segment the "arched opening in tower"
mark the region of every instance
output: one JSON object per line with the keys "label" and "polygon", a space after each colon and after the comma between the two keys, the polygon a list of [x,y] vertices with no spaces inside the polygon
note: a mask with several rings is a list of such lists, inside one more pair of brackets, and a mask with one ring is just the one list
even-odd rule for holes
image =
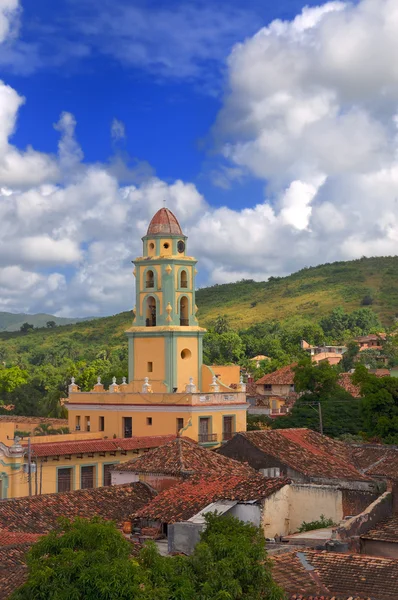
{"label": "arched opening in tower", "polygon": [[154,273],[152,270],[148,270],[146,276],[146,287],[149,288],[154,288]]}
{"label": "arched opening in tower", "polygon": [[187,297],[183,296],[180,300],[180,325],[183,326],[188,326],[189,324],[188,309],[188,301]]}
{"label": "arched opening in tower", "polygon": [[188,283],[187,272],[184,270],[181,271],[180,280],[180,287],[182,288],[186,288],[188,287]]}
{"label": "arched opening in tower", "polygon": [[154,297],[151,296],[147,298],[146,303],[147,307],[146,308],[146,326],[148,327],[152,326],[156,326],[156,301]]}

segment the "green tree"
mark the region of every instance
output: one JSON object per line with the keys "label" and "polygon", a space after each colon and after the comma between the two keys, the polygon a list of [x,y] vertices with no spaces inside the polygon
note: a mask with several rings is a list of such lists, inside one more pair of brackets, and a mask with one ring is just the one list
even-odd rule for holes
{"label": "green tree", "polygon": [[228,319],[225,315],[223,316],[219,315],[212,324],[211,328],[214,332],[218,334],[222,334],[227,332],[231,330]]}
{"label": "green tree", "polygon": [[51,320],[46,322],[46,327],[49,328],[55,328],[56,326],[56,322],[53,320]]}
{"label": "green tree", "polygon": [[28,324],[30,323],[26,322],[22,324],[20,328],[20,331],[26,333],[29,331],[34,329],[34,328],[33,324]]}
{"label": "green tree", "polygon": [[11,367],[0,370],[0,394],[9,393],[14,391],[18,387],[28,382],[28,373],[24,370],[17,366]]}
{"label": "green tree", "polygon": [[358,365],[352,378],[354,383],[360,385],[362,397],[361,405],[364,421],[364,428],[366,435],[370,438],[376,438],[386,443],[398,444],[398,378],[392,377],[385,377],[379,378],[368,372],[364,366]]}
{"label": "green tree", "polygon": [[260,529],[231,517],[225,518],[207,514],[207,526],[191,557],[178,556],[172,557],[161,556],[153,542],[146,545],[135,560],[130,558],[131,546],[112,522],[106,522],[97,517],[90,521],[78,518],[71,522],[61,519],[59,528],[45,536],[31,548],[27,556],[28,580],[12,595],[11,600],[122,600],[263,600],[283,600],[284,594],[272,580],[270,565],[267,558],[263,533]]}

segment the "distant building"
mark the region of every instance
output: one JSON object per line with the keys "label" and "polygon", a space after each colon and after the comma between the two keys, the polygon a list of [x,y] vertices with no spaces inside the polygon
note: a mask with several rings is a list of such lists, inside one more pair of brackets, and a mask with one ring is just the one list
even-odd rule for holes
{"label": "distant building", "polygon": [[297,363],[287,366],[265,375],[253,384],[248,384],[248,388],[249,414],[267,414],[272,417],[287,414],[297,398],[297,394],[294,387],[294,378],[295,374],[293,369]]}
{"label": "distant building", "polygon": [[309,344],[303,339],[301,342],[301,348],[307,352],[311,357],[312,362],[317,363],[324,361],[328,361],[331,365],[337,364],[342,360],[343,354],[347,351],[347,347],[343,345],[327,345],[313,346]]}

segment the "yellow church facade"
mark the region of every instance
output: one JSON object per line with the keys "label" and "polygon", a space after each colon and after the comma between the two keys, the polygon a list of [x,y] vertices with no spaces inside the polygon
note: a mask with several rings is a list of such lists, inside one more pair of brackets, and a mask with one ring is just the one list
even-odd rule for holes
{"label": "yellow church facade", "polygon": [[[163,443],[168,436],[185,435],[205,446],[214,448],[231,438],[236,431],[246,431],[246,389],[240,377],[239,366],[207,366],[203,364],[202,342],[205,330],[198,325],[195,297],[196,260],[187,253],[187,238],[182,232],[176,217],[165,207],[155,214],[143,239],[143,254],[133,261],[136,280],[136,298],[133,323],[126,333],[128,340],[128,378],[113,382],[106,390],[99,379],[91,391],[84,393],[73,379],[70,385],[67,402],[69,434],[52,436],[46,439],[32,438],[33,459],[40,469],[38,491],[44,493],[109,484],[109,469],[115,464]],[[16,452],[0,438],[0,497],[6,498],[29,494],[24,464],[27,456],[26,439],[22,440],[23,449]]]}

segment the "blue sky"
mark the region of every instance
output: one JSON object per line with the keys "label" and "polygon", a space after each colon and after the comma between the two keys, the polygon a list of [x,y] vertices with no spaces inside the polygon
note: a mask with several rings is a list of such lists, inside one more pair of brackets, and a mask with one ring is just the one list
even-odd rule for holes
{"label": "blue sky", "polygon": [[189,251],[199,259],[198,286],[287,274],[309,265],[374,255],[397,255],[398,247],[398,11],[396,0],[372,0],[316,2],[253,0],[167,2],[120,0],[0,0],[0,310],[35,312],[43,311],[63,316],[106,315],[134,307],[134,285],[130,261],[141,252],[141,240],[151,216],[165,203],[175,212],[189,238]]}
{"label": "blue sky", "polygon": [[[53,126],[63,111],[70,111],[77,120],[76,135],[87,162],[106,161],[117,150],[149,163],[162,180],[171,181],[180,178],[194,182],[211,204],[236,207],[251,206],[262,200],[262,182],[246,181],[228,190],[213,185],[210,175],[221,159],[215,156],[211,130],[222,102],[222,92],[225,85],[225,63],[233,45],[242,41],[276,18],[289,19],[295,16],[304,5],[316,5],[313,0],[305,3],[295,0],[280,2],[251,0],[247,1],[195,2],[146,2],[123,0],[56,0],[22,1],[23,15],[16,52],[23,54],[23,61],[4,65],[2,71],[7,82],[27,99],[20,114],[13,142],[22,148],[31,143],[38,151],[56,153],[58,136]],[[114,117],[125,124],[126,138],[116,146],[109,134]],[[188,25],[193,22],[197,32],[183,30],[168,34],[167,29],[177,23]],[[124,14],[126,19],[122,36],[118,32]],[[205,44],[213,46],[211,54],[202,51]],[[135,34],[137,19],[143,20]],[[153,63],[143,56],[153,54]]]}

